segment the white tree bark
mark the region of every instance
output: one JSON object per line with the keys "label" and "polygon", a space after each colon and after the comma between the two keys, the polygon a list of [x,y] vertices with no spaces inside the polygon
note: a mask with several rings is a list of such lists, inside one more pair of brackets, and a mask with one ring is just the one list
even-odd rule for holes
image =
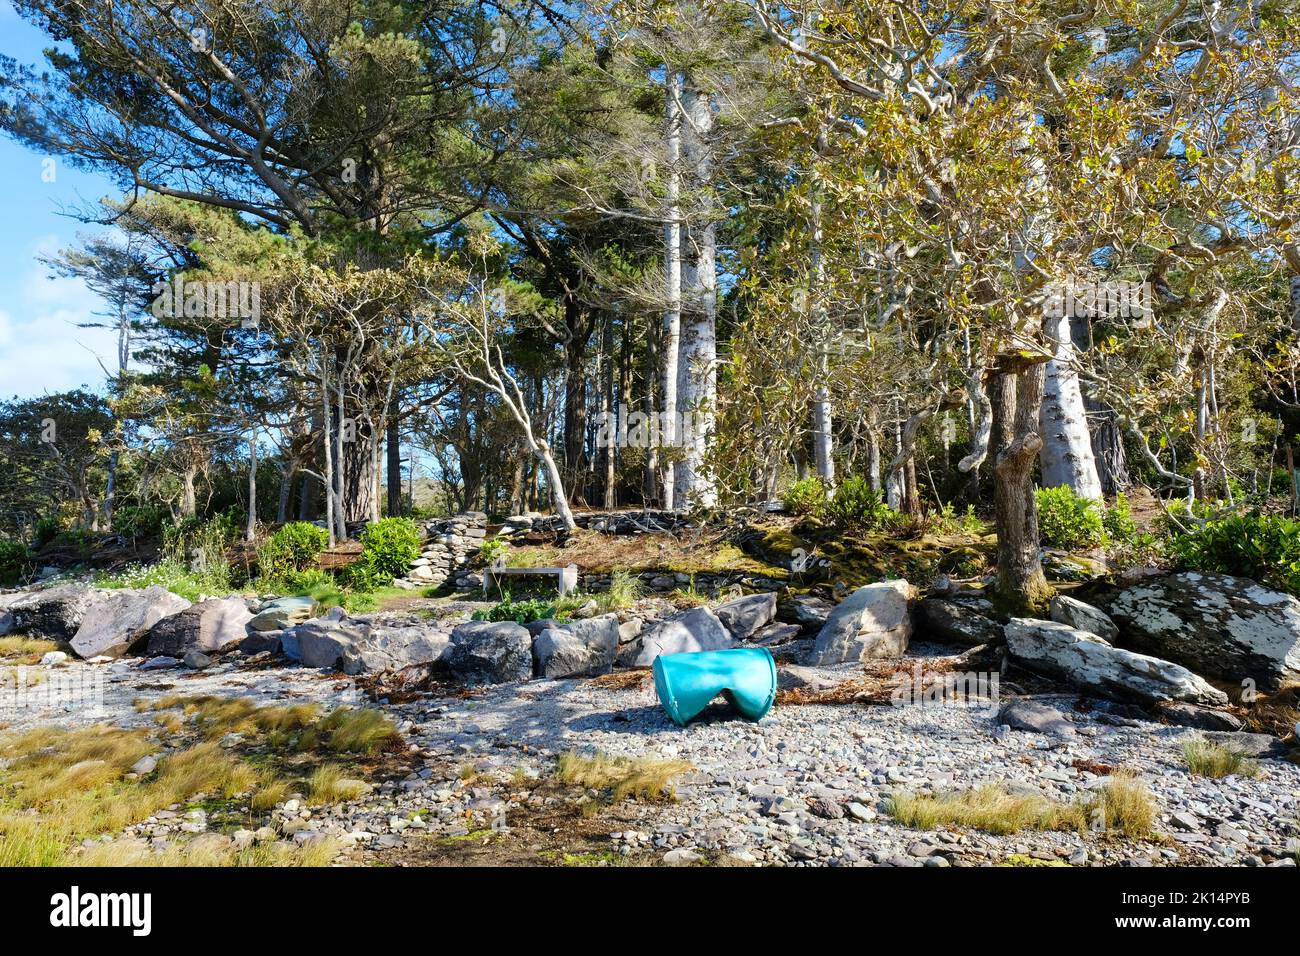
{"label": "white tree bark", "polygon": [[[665,296],[666,306],[663,318],[662,341],[663,370],[661,391],[662,411],[660,438],[665,446],[672,447],[677,442],[678,367],[681,327],[682,281],[682,210],[680,205],[682,128],[681,103],[682,90],[680,76],[674,71],[670,71],[666,81],[666,202],[664,234],[665,250]],[[663,508],[672,509],[675,503],[675,482],[671,464],[664,469],[660,484]]]}
{"label": "white tree bark", "polygon": [[1059,318],[1055,314],[1044,318],[1044,330],[1055,349],[1055,357],[1046,365],[1044,392],[1040,415],[1040,430],[1043,442],[1040,452],[1042,485],[1047,488],[1066,484],[1081,498],[1102,499],[1102,490],[1094,456],[1079,379],[1074,367],[1074,348],[1071,337],[1068,309],[1061,309]]}
{"label": "white tree bark", "polygon": [[714,423],[716,399],[716,227],[712,219],[714,213],[709,195],[713,174],[710,141],[713,120],[711,96],[688,86],[682,100],[685,115],[684,146],[685,162],[691,176],[690,184],[698,199],[687,244],[689,254],[683,272],[685,289],[684,304],[690,307],[683,319],[678,359],[677,406],[685,416],[678,440],[684,454],[676,465],[674,501],[679,506],[713,507],[717,501],[716,484],[705,471],[705,458]]}
{"label": "white tree bark", "polygon": [[[818,182],[813,184],[811,194],[810,220],[811,236],[809,253],[811,278],[810,301],[812,305],[815,346],[818,351],[815,366],[817,376],[812,403],[812,419],[815,468],[817,476],[830,488],[834,481],[832,433],[832,412],[829,390],[826,380],[829,374],[827,356],[827,312],[825,304],[825,267],[822,250],[823,231],[822,216],[822,196]],[[826,147],[826,136],[824,128],[817,137],[817,150],[819,155]]]}

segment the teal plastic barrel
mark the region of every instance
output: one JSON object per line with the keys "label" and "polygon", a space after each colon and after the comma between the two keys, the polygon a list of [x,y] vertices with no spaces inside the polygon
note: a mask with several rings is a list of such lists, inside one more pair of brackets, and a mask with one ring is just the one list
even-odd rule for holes
{"label": "teal plastic barrel", "polygon": [[683,727],[700,713],[721,693],[736,711],[752,721],[757,721],[767,714],[775,700],[777,685],[775,662],[770,652],[764,647],[756,647],[661,655],[653,661],[653,675],[659,701],[673,721]]}

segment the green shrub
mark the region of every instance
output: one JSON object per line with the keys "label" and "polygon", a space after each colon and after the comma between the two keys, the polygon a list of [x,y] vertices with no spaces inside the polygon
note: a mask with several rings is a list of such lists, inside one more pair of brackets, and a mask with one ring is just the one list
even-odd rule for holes
{"label": "green shrub", "polygon": [[826,507],[828,498],[826,483],[819,476],[796,480],[786,491],[783,498],[787,510],[796,515],[817,515],[822,513]]}
{"label": "green shrub", "polygon": [[32,543],[34,548],[39,549],[55,539],[60,533],[62,529],[62,523],[60,519],[54,516],[44,516],[37,519],[32,536]]}
{"label": "green shrub", "polygon": [[32,565],[32,557],[27,545],[20,541],[5,539],[0,539],[0,586],[10,586],[16,584],[30,572]]}
{"label": "green shrub", "polygon": [[1138,526],[1132,517],[1130,505],[1126,495],[1121,492],[1116,495],[1115,502],[1104,510],[1103,517],[1103,526],[1108,539],[1112,542],[1120,544],[1126,544],[1134,542],[1138,537]]}
{"label": "green shrub", "polygon": [[521,624],[555,617],[556,611],[554,603],[535,598],[514,602],[508,592],[504,592],[501,601],[489,608],[475,612],[473,616],[473,620],[494,622],[511,621]]}
{"label": "green shrub", "polygon": [[1227,515],[1209,519],[1199,529],[1175,535],[1170,542],[1169,551],[1181,569],[1243,576],[1300,596],[1300,523],[1282,516],[1248,513]]}
{"label": "green shrub", "polygon": [[1038,489],[1036,493],[1040,534],[1044,544],[1061,548],[1089,548],[1101,546],[1106,538],[1102,507],[1097,501],[1076,495],[1069,486],[1063,485],[1057,487]]}
{"label": "green shrub", "polygon": [[285,524],[271,535],[258,550],[258,565],[263,578],[289,580],[291,576],[307,570],[328,544],[328,531],[308,522],[298,521]]}
{"label": "green shrub", "polygon": [[422,539],[418,525],[412,519],[393,516],[368,525],[360,537],[363,549],[360,559],[348,570],[351,582],[358,590],[369,591],[390,585],[395,578],[406,573],[415,559],[419,557]]}
{"label": "green shrub", "polygon": [[878,490],[874,489],[866,478],[855,476],[847,479],[838,486],[826,509],[827,516],[838,526],[870,530],[886,527],[892,523],[895,517]]}
{"label": "green shrub", "polygon": [[112,518],[113,530],[121,536],[134,539],[159,537],[168,514],[165,509],[154,505],[125,505],[115,509]]}
{"label": "green shrub", "polygon": [[510,543],[498,538],[493,539],[484,539],[479,548],[479,556],[485,564],[493,564],[499,556],[503,558],[510,550]]}

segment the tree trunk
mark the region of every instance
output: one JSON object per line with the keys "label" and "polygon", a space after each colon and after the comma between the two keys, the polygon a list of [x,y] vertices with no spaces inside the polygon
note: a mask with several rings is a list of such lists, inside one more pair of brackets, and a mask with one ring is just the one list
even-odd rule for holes
{"label": "tree trunk", "polygon": [[582,476],[585,466],[585,448],[588,419],[587,400],[586,356],[593,325],[590,311],[570,293],[564,297],[564,308],[566,331],[565,351],[566,365],[563,441],[565,472],[569,478],[568,492],[573,503],[585,505],[585,497]]}
{"label": "tree trunk", "polygon": [[[690,291],[683,304],[690,307],[683,319],[678,364],[678,407],[684,412],[678,442],[684,453],[676,466],[674,500],[678,506],[697,505],[706,509],[717,505],[715,481],[705,472],[705,459],[713,427],[716,402],[716,232],[711,201],[706,197],[689,233],[690,263],[684,270],[684,284]],[[705,194],[711,188],[713,174],[710,141],[713,120],[711,97],[690,87],[683,95],[686,124],[684,140],[687,165],[692,174],[692,187]]]}
{"label": "tree trunk", "polygon": [[386,469],[387,511],[389,516],[398,516],[403,513],[401,465],[400,425],[395,416],[388,422],[386,438]]}
{"label": "tree trunk", "polygon": [[602,482],[603,486],[603,507],[607,510],[615,508],[616,488],[616,435],[612,425],[612,405],[615,393],[615,369],[613,324],[612,317],[607,316],[602,335],[601,357],[604,364],[603,370],[603,385],[601,391],[601,409],[602,419],[606,424],[606,439],[603,454],[604,473]]}
{"label": "tree trunk", "polygon": [[257,522],[257,472],[258,466],[257,443],[257,436],[255,431],[248,441],[249,459],[248,498],[248,510],[245,534],[245,540],[251,542],[255,539]]}
{"label": "tree trunk", "polygon": [[[822,218],[822,197],[819,184],[814,183],[811,192],[810,218],[811,236],[809,252],[811,277],[810,302],[813,312],[814,346],[817,350],[814,367],[817,378],[813,393],[811,414],[813,430],[814,459],[817,476],[827,485],[828,493],[834,481],[832,426],[832,412],[829,389],[826,380],[829,375],[827,333],[827,312],[825,302],[825,267],[822,250],[823,233]],[[826,134],[823,128],[817,136],[817,154],[821,154],[826,147]]]}
{"label": "tree trunk", "polygon": [[182,478],[183,486],[181,509],[181,517],[195,517],[197,508],[195,484],[197,478],[198,468],[196,464],[190,463],[185,466]]}
{"label": "tree trunk", "polygon": [[1044,487],[1067,485],[1080,497],[1094,499],[1102,498],[1102,488],[1093,452],[1079,379],[1073,366],[1075,351],[1071,333],[1068,309],[1062,309],[1060,315],[1044,316],[1043,325],[1047,340],[1054,345],[1054,358],[1046,364],[1040,418],[1042,483]]}
{"label": "tree trunk", "polygon": [[281,525],[287,522],[289,509],[291,501],[293,480],[299,464],[297,457],[288,457],[283,466],[277,505],[276,522]]}
{"label": "tree trunk", "polygon": [[298,507],[297,514],[298,520],[307,521],[314,520],[318,512],[318,481],[312,474],[305,474],[300,482]]}
{"label": "tree trunk", "polygon": [[[671,70],[666,78],[666,219],[664,227],[665,297],[661,342],[662,361],[660,442],[666,447],[675,447],[677,440],[679,358],[682,311],[682,288],[683,274],[682,251],[683,233],[680,201],[681,175],[682,123],[680,100],[682,91],[680,76]],[[662,491],[662,507],[671,510],[675,504],[686,504],[675,500],[675,481],[670,464],[657,482]]]}
{"label": "tree trunk", "polygon": [[1031,615],[1043,612],[1051,591],[1041,567],[1038,520],[1032,475],[1033,464],[1042,444],[1038,431],[1045,372],[1043,364],[1034,363],[1017,372],[995,372],[991,400],[993,404],[995,453],[993,472],[995,525],[998,539],[998,596],[1005,610],[1012,614]]}

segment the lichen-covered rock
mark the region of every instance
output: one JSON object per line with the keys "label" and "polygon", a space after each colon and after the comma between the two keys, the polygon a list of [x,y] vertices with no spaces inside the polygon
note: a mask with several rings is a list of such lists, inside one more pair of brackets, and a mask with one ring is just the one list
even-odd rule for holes
{"label": "lichen-covered rock", "polygon": [[474,684],[488,684],[531,679],[533,671],[532,638],[526,628],[514,622],[471,621],[452,630],[452,646],[445,659],[449,669],[460,680]]}
{"label": "lichen-covered rock", "polygon": [[1236,683],[1250,679],[1262,690],[1274,690],[1283,682],[1300,680],[1300,599],[1265,587],[1250,579],[1210,573],[1183,572],[1153,578],[1119,592],[1109,603],[1107,609],[1120,628],[1125,646],[1175,661],[1205,674]]}
{"label": "lichen-covered rock", "polygon": [[1005,628],[1008,650],[1024,666],[1050,675],[1105,697],[1149,703],[1171,699],[1221,707],[1228,702],[1227,696],[1198,676],[1178,664],[1114,647],[1098,636],[1057,622],[1013,617]]}
{"label": "lichen-covered rock", "polygon": [[181,658],[191,649],[207,654],[232,647],[242,641],[247,634],[247,626],[252,616],[244,600],[236,595],[225,598],[212,598],[193,605],[158,621],[149,631],[147,649],[148,655]]}
{"label": "lichen-covered rock", "polygon": [[994,617],[995,611],[990,601],[976,596],[953,596],[927,598],[918,603],[915,636],[919,639],[969,646],[1002,642],[1002,626]]}
{"label": "lichen-covered rock", "polygon": [[777,601],[775,592],[767,592],[747,595],[727,601],[717,606],[714,611],[725,626],[737,640],[745,640],[774,619],[776,613]]}
{"label": "lichen-covered rock", "polygon": [[92,603],[83,616],[81,624],[70,643],[72,650],[83,659],[99,656],[119,657],[145,638],[158,621],[191,607],[190,602],[160,586],[154,585],[142,590],[126,589],[116,591]]}
{"label": "lichen-covered rock", "polygon": [[1119,631],[1114,622],[1105,612],[1094,606],[1065,595],[1057,594],[1051,599],[1049,613],[1051,620],[1065,624],[1073,628],[1095,634],[1111,643],[1116,643],[1119,637]]}
{"label": "lichen-covered rock", "polygon": [[256,614],[249,623],[249,628],[258,631],[280,630],[310,619],[318,610],[318,603],[309,596],[291,596],[277,599],[269,603]]}
{"label": "lichen-covered rock", "polygon": [[912,630],[909,609],[911,589],[907,581],[896,579],[864,586],[856,590],[836,607],[819,633],[807,663],[815,667],[851,661],[900,656],[906,651]]}
{"label": "lichen-covered rock", "polygon": [[607,673],[612,669],[619,646],[619,622],[616,614],[606,614],[594,618],[560,624],[555,622],[535,637],[532,646],[535,672],[538,676],[555,679],[580,676],[590,676]]}
{"label": "lichen-covered rock", "polygon": [[658,655],[724,649],[734,647],[735,641],[731,633],[713,611],[701,606],[653,624],[642,633],[640,650],[632,663],[638,666],[650,666]]}

